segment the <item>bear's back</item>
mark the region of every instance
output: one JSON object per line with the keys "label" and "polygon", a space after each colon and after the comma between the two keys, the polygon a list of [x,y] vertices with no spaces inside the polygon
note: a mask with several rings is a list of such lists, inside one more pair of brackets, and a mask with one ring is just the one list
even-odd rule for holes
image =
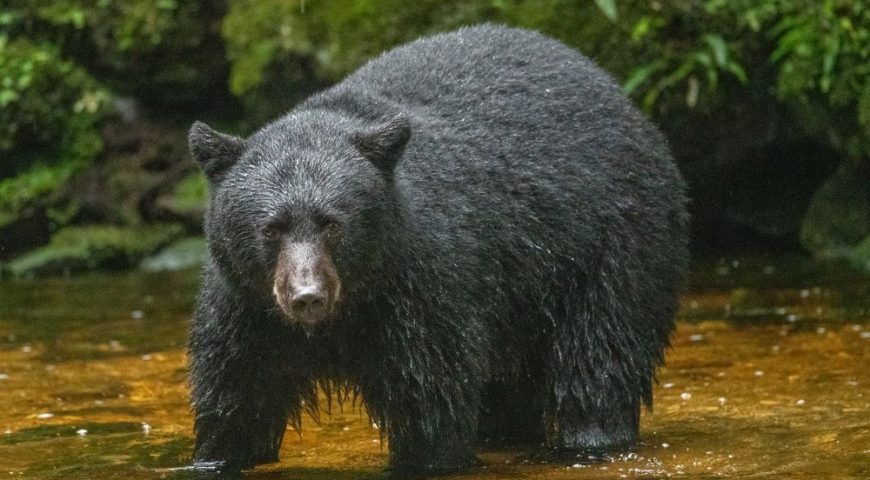
{"label": "bear's back", "polygon": [[559,42],[532,31],[486,24],[420,39],[387,52],[369,62],[319,99],[335,105],[353,104],[354,114],[383,118],[382,103],[388,104],[385,110],[401,111],[411,116],[414,129],[412,140],[448,141],[457,153],[467,143],[467,155],[459,154],[452,162],[449,154],[442,159],[453,168],[478,168],[496,158],[507,157],[516,160],[512,168],[520,170],[530,162],[536,163],[537,178],[548,170],[554,178],[623,169],[627,166],[608,157],[623,156],[630,150],[632,156],[646,157],[639,167],[669,168],[672,161],[663,137],[628,100],[614,81],[588,58]]}
{"label": "bear's back", "polygon": [[480,25],[417,40],[376,57],[334,87],[304,102],[298,110],[332,110],[375,124],[400,112],[411,118],[412,136],[394,175],[395,182],[411,218],[429,230],[468,248],[520,242],[546,244],[573,258],[597,251],[613,237],[646,235],[666,237],[668,218],[684,210],[684,186],[662,136],[623,94],[619,86],[588,58],[559,42],[532,31],[493,25]]}
{"label": "bear's back", "polygon": [[[582,99],[589,106],[606,104],[613,108],[630,106],[625,102],[617,85],[586,57],[556,41],[531,31],[486,24],[420,39],[387,52],[369,62],[341,83],[344,88],[364,90],[371,94],[382,96],[405,107],[446,120],[479,124],[505,118],[509,115],[526,116],[535,114],[528,108],[536,108],[556,120],[572,107],[572,100]],[[547,116],[538,115],[528,121],[549,123]]]}

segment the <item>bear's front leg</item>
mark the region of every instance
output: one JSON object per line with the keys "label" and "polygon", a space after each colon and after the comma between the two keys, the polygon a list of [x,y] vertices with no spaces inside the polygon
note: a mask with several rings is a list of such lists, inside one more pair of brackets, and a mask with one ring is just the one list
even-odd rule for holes
{"label": "bear's front leg", "polygon": [[195,422],[196,440],[193,459],[195,469],[199,467],[206,470],[237,471],[244,468],[250,468],[260,464],[269,463],[278,461],[278,454],[286,425],[286,419],[276,415],[264,415],[259,417],[250,413],[229,415],[197,415]]}
{"label": "bear's front leg", "polygon": [[195,412],[195,428],[196,438],[194,456],[195,467],[199,465],[206,469],[236,470],[276,461],[288,418],[292,414],[298,417],[302,387],[300,382],[294,383],[287,373],[287,366],[279,353],[289,346],[280,341],[284,334],[279,324],[265,317],[263,312],[241,300],[224,284],[216,273],[207,272],[200,295],[189,342],[189,361],[192,402]]}
{"label": "bear's front leg", "polygon": [[478,418],[486,361],[480,350],[479,336],[460,328],[427,329],[421,322],[401,323],[386,335],[383,343],[365,367],[367,371],[360,382],[364,399],[370,414],[386,431],[389,447],[391,472],[398,477],[435,474],[464,469],[479,463],[472,448],[476,441]]}

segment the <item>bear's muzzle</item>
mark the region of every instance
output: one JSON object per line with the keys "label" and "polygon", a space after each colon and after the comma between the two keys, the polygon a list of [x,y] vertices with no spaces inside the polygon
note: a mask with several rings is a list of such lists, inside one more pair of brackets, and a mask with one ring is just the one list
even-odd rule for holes
{"label": "bear's muzzle", "polygon": [[273,292],[276,302],[290,323],[300,324],[308,333],[329,318],[339,298],[340,284],[334,264],[328,252],[322,244],[313,242],[288,241],[283,244],[279,254],[275,270]]}

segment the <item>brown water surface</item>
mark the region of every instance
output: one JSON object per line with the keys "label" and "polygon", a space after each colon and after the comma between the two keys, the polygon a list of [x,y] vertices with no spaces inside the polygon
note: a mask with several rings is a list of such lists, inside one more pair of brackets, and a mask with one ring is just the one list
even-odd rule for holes
{"label": "brown water surface", "polygon": [[[830,265],[817,265],[801,257],[756,258],[698,261],[689,292],[684,297],[679,326],[655,391],[655,410],[642,416],[642,444],[634,451],[592,462],[581,459],[566,465],[531,462],[522,450],[482,446],[483,468],[449,477],[453,479],[721,478],[870,478],[870,279]],[[188,462],[193,440],[185,380],[184,341],[197,281],[197,272],[153,275],[136,274],[88,276],[69,279],[0,282],[0,478],[126,479],[193,478],[192,474],[171,470]],[[250,479],[333,479],[382,478],[387,449],[363,413],[348,407],[323,418],[319,425],[307,420],[301,434],[287,432],[281,462],[247,473]]]}

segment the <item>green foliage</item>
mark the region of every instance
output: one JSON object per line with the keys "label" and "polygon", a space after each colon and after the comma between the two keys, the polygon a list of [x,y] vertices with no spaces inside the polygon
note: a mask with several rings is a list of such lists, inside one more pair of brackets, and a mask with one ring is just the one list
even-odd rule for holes
{"label": "green foliage", "polygon": [[118,51],[135,50],[150,50],[160,45],[166,32],[176,28],[177,22],[174,14],[180,7],[175,0],[126,1],[122,0],[7,0],[7,14],[11,19],[31,24],[29,29],[22,25],[25,30],[30,30],[42,24],[62,29],[69,26],[69,30],[56,31],[55,41],[60,43],[72,40],[73,32],[77,30],[89,29],[102,40],[102,47]]}
{"label": "green foliage", "polygon": [[96,131],[96,125],[102,116],[109,95],[86,71],[70,62],[61,59],[54,48],[44,45],[38,46],[21,39],[11,41],[0,34],[0,228],[20,218],[29,208],[56,191],[75,173],[92,162],[102,149],[102,142]]}
{"label": "green foliage", "polygon": [[50,196],[54,193],[77,172],[87,165],[91,159],[99,150],[101,144],[99,137],[92,135],[83,136],[78,139],[82,144],[76,147],[82,150],[77,154],[71,154],[56,165],[37,164],[21,174],[0,181],[0,228],[5,226],[24,216],[27,208],[34,205],[37,201]]}
{"label": "green foliage", "polygon": [[0,151],[4,156],[4,164],[0,166],[0,172],[7,174],[15,167],[7,163],[27,154],[29,158],[36,152],[50,152],[57,149],[60,143],[76,141],[69,137],[71,127],[77,135],[99,119],[108,98],[107,94],[87,72],[71,62],[61,59],[55,49],[47,45],[37,45],[22,39],[12,40],[0,34]]}
{"label": "green foliage", "polygon": [[172,202],[175,209],[183,211],[192,210],[202,210],[208,199],[208,183],[205,177],[200,171],[196,171],[183,179],[174,189],[172,197]]}
{"label": "green foliage", "polygon": [[116,95],[133,95],[148,111],[173,112],[178,104],[227,104],[226,77],[223,48],[215,25],[223,13],[221,2],[162,0],[5,0],[0,7],[0,182],[0,228],[24,217],[48,216],[41,221],[62,225],[75,217],[74,205],[53,205],[51,199],[74,174],[88,167],[101,152],[100,123],[109,109],[110,100]]}
{"label": "green foliage", "polygon": [[605,16],[610,20],[616,22],[618,14],[616,0],[595,0],[596,4]]}
{"label": "green foliage", "polygon": [[293,51],[299,53],[312,53],[306,39],[309,35],[305,26],[295,15],[296,11],[302,11],[303,1],[267,0],[261,2],[240,0],[231,3],[229,11],[223,22],[223,30],[228,46],[228,54],[233,64],[230,76],[230,88],[235,95],[242,95],[253,89],[262,83],[266,68],[282,53]]}
{"label": "green foliage", "polygon": [[776,40],[776,48],[771,54],[771,59],[779,64],[780,72],[778,90],[781,96],[797,96],[821,93],[829,96],[834,104],[841,104],[844,100],[855,99],[868,84],[870,69],[870,11],[870,4],[860,0],[848,1],[822,0],[803,5],[799,2],[791,3],[777,20],[770,32]]}
{"label": "green foliage", "polygon": [[848,154],[861,156],[870,147],[870,48],[870,9],[867,0],[686,0],[667,2],[600,0],[460,0],[404,2],[397,0],[323,0],[316,2],[301,0],[229,0],[229,9],[222,27],[232,66],[230,84],[235,95],[254,95],[276,66],[299,57],[313,58],[316,75],[328,82],[336,80],[379,52],[417,36],[485,20],[537,29],[554,36],[592,56],[623,81],[625,88],[649,111],[659,116],[697,107],[709,112],[726,105],[735,89],[751,89],[760,98],[775,93],[771,101],[793,106],[797,115],[819,108],[832,114],[833,124],[812,132]]}
{"label": "green foliage", "polygon": [[[301,98],[336,81],[382,51],[417,37],[482,22],[495,22],[538,30],[586,53],[622,82],[624,88],[670,135],[677,153],[700,156],[692,168],[702,178],[710,164],[732,162],[735,169],[744,168],[747,158],[728,159],[731,152],[744,155],[770,139],[753,142],[727,128],[728,120],[748,116],[746,125],[771,125],[775,136],[787,133],[784,143],[800,138],[836,151],[856,165],[866,165],[870,154],[870,0],[416,0],[2,0],[0,7],[0,233],[18,220],[39,215],[43,232],[88,216],[88,203],[56,194],[86,168],[102,190],[125,200],[100,202],[119,211],[113,222],[137,224],[144,221],[139,211],[150,198],[135,195],[146,185],[165,185],[162,168],[129,168],[124,149],[157,145],[158,158],[168,157],[152,139],[103,151],[101,124],[111,100],[128,95],[136,101],[115,104],[137,106],[141,123],[186,124],[195,116],[221,122],[244,120],[250,128],[287,110]],[[208,194],[201,176],[190,176],[153,202],[164,202],[173,215],[198,216]],[[688,126],[714,145],[703,154],[687,139]],[[101,152],[111,161],[94,164]],[[63,189],[73,196],[89,190]],[[245,123],[233,123],[229,129],[245,129]],[[807,220],[811,228],[824,214]]]}
{"label": "green foliage", "polygon": [[392,46],[424,34],[461,25],[480,18],[480,11],[486,8],[485,2],[469,2],[461,0],[421,0],[411,3],[400,0],[384,0],[375,2],[355,0],[323,0],[314,2],[305,0],[229,0],[229,9],[223,23],[223,32],[232,66],[230,83],[233,93],[240,95],[247,93],[262,83],[270,65],[295,56],[309,56],[316,59],[316,74],[335,79],[357,67],[366,60]]}
{"label": "green foliage", "polygon": [[11,38],[32,38],[54,45],[79,64],[99,73],[101,80],[118,93],[148,100],[150,107],[174,107],[207,101],[206,96],[224,93],[226,69],[223,48],[214,26],[218,24],[224,9],[222,1],[204,0],[5,0],[0,8],[0,29],[4,29]]}
{"label": "green foliage", "polygon": [[762,20],[766,18],[771,26],[765,34],[776,43],[769,59],[777,66],[776,91],[779,98],[788,103],[797,103],[797,112],[809,120],[819,114],[829,122],[826,126],[815,121],[816,133],[825,136],[830,143],[848,155],[855,157],[870,155],[870,3],[866,0],[833,0],[778,2],[768,0],[760,3],[767,7],[758,17]]}
{"label": "green foliage", "polygon": [[[693,108],[705,92],[710,101],[709,109],[717,108],[729,101],[727,91],[718,91],[722,79],[727,78],[757,92],[756,96],[763,97],[774,91],[776,100],[792,108],[800,124],[813,126],[806,132],[821,137],[844,153],[858,157],[870,153],[870,10],[867,0],[744,0],[740,1],[707,0],[692,2],[674,2],[657,9],[631,9],[625,19],[631,26],[630,56],[649,59],[630,73],[625,84],[626,90],[639,96],[647,109],[654,110],[663,95],[677,96],[681,91],[687,107]],[[812,121],[820,116],[827,121]]]}
{"label": "green foliage", "polygon": [[39,248],[12,261],[5,265],[5,270],[16,276],[36,274],[57,273],[104,268],[122,268],[134,265],[146,256],[168,244],[182,233],[183,228],[177,225],[158,225],[134,227],[102,226],[92,226],[68,227],[57,232],[48,245]]}

